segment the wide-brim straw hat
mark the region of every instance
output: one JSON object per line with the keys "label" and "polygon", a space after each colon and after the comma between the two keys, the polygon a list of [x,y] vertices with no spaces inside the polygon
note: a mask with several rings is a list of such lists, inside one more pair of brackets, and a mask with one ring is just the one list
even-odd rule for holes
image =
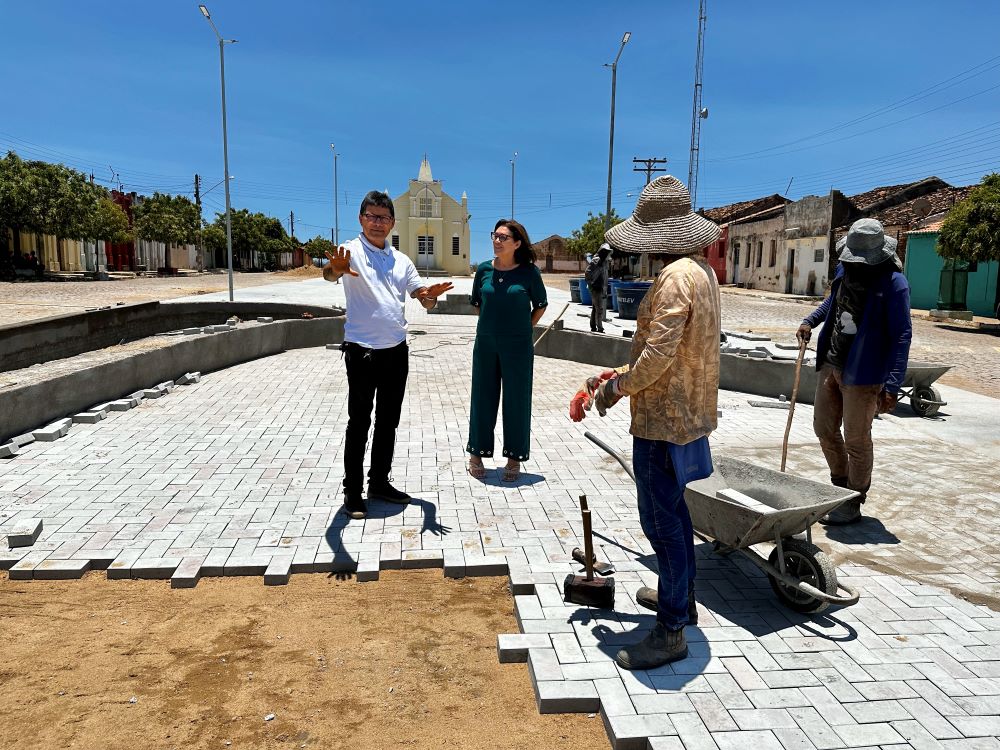
{"label": "wide-brim straw hat", "polygon": [[616,249],[634,253],[661,253],[675,255],[686,255],[696,253],[714,242],[721,234],[721,229],[713,222],[693,212],[688,190],[677,178],[668,175],[658,177],[649,183],[643,190],[631,217],[609,229],[605,234],[605,239]]}
{"label": "wide-brim straw hat", "polygon": [[893,259],[901,267],[896,251],[898,242],[895,238],[885,236],[883,226],[879,221],[869,218],[857,220],[850,228],[848,234],[837,243],[836,248],[840,253],[839,260],[843,263],[862,263],[872,266],[878,265],[888,260]]}

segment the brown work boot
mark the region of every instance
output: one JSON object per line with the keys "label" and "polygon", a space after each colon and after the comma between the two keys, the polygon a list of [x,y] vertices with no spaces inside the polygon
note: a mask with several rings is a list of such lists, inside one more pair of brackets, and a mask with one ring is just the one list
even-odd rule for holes
{"label": "brown work boot", "polygon": [[[636,594],[636,602],[641,606],[654,612],[658,612],[658,593],[656,589],[644,586],[639,588]],[[688,625],[697,625],[698,621],[698,613],[694,590],[693,586],[689,588],[688,607]]]}
{"label": "brown work boot", "polygon": [[668,630],[662,623],[658,622],[642,641],[622,648],[616,655],[616,662],[623,668],[629,670],[643,670],[656,668],[665,664],[685,658],[689,654],[683,629],[675,630]]}
{"label": "brown work boot", "polygon": [[862,520],[861,505],[863,501],[859,499],[854,499],[846,501],[824,516],[820,519],[820,523],[827,525],[848,525]]}

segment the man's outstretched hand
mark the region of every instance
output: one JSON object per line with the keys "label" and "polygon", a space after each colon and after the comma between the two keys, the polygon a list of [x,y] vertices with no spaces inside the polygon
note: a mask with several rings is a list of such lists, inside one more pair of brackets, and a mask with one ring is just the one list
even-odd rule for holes
{"label": "man's outstretched hand", "polygon": [[426,287],[422,287],[415,292],[414,297],[419,300],[432,299],[436,300],[439,296],[449,291],[453,288],[453,284],[449,282],[444,282],[430,285]]}
{"label": "man's outstretched hand", "polygon": [[341,245],[335,250],[332,253],[328,251],[324,253],[329,261],[328,267],[324,271],[325,273],[328,268],[330,272],[338,277],[345,275],[358,276],[358,273],[350,268],[351,253],[345,246]]}

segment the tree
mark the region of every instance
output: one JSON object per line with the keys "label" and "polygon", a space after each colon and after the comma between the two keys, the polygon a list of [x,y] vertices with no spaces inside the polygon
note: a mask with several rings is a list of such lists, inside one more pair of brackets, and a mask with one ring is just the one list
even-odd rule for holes
{"label": "tree", "polygon": [[332,241],[321,236],[316,236],[308,241],[303,247],[306,254],[314,258],[324,258],[327,251],[332,253],[334,246]]}
{"label": "tree", "polygon": [[[266,267],[274,267],[277,263],[276,255],[283,252],[289,252],[295,247],[279,219],[260,213],[251,213],[247,208],[231,211],[232,245],[235,265],[246,268],[252,266],[253,252],[265,254],[260,262]],[[226,224],[225,213],[217,213],[216,218],[212,224],[205,229],[203,236],[206,246],[214,250],[226,248]],[[237,258],[243,259],[239,263],[235,262]]]}
{"label": "tree", "polygon": [[98,194],[83,174],[61,165],[37,161],[24,161],[13,152],[0,161],[0,227],[6,227],[65,238],[77,239],[87,236],[92,212],[96,206]]}
{"label": "tree", "polygon": [[144,199],[136,204],[133,209],[134,224],[136,235],[142,239],[155,240],[171,244],[186,244],[195,242],[200,224],[200,219],[197,207],[193,202],[184,196],[175,196],[156,192],[152,197]]}
{"label": "tree", "polygon": [[[585,257],[589,253],[596,253],[600,246],[605,241],[604,234],[606,230],[605,223],[605,214],[594,215],[588,211],[588,217],[581,228],[572,231],[571,235],[567,242],[567,248],[568,252],[581,258]],[[610,216],[611,220],[609,226],[613,226],[623,221],[612,208]]]}
{"label": "tree", "polygon": [[945,258],[968,261],[981,261],[1000,260],[1000,174],[992,173],[984,177],[982,183],[972,189],[967,197],[953,206],[946,216],[941,228],[936,251]]}
{"label": "tree", "polygon": [[97,199],[90,216],[86,237],[100,239],[114,243],[124,243],[132,240],[132,234],[127,217],[123,209],[105,194]]}

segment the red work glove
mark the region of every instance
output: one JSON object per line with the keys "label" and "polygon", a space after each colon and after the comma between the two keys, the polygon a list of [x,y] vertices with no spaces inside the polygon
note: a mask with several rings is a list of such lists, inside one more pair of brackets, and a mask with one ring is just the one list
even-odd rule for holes
{"label": "red work glove", "polygon": [[598,374],[587,379],[583,387],[575,394],[570,403],[569,414],[571,420],[575,422],[580,422],[586,417],[585,412],[590,410],[593,402],[593,396],[596,391],[602,382],[606,381],[616,376],[615,370],[605,370]]}

